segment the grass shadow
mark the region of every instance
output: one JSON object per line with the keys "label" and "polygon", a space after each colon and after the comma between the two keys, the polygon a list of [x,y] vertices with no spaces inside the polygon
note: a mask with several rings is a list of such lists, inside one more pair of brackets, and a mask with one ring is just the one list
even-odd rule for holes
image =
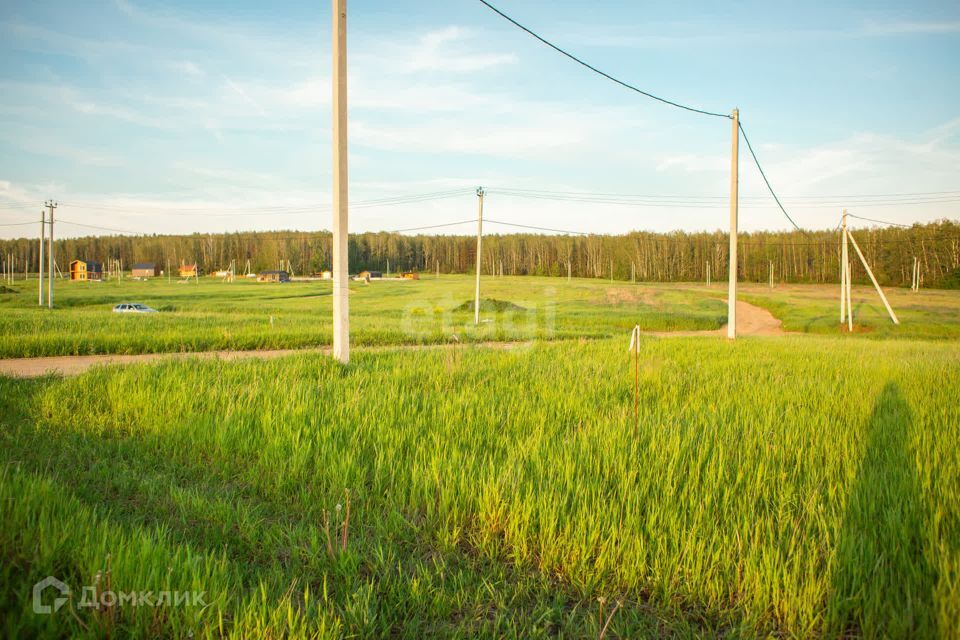
{"label": "grass shadow", "polygon": [[831,570],[832,590],[826,609],[826,635],[833,637],[876,637],[907,638],[936,636],[933,594],[936,576],[925,555],[925,534],[929,527],[928,509],[921,493],[916,467],[909,442],[913,414],[895,383],[887,384],[876,401],[868,423],[867,445],[858,475],[849,494],[840,538],[835,548]]}

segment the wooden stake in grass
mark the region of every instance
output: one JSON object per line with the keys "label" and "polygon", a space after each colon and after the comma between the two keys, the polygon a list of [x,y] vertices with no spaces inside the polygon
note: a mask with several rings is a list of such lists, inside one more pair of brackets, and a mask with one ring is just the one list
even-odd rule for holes
{"label": "wooden stake in grass", "polygon": [[639,420],[639,362],[640,334],[640,326],[636,324],[632,331],[630,345],[628,351],[634,353],[635,375],[635,392],[634,396],[635,402],[635,420]]}
{"label": "wooden stake in grass", "polygon": [[344,520],[342,525],[341,542],[341,551],[345,553],[347,546],[349,532],[350,504],[350,493],[348,489],[344,489],[345,497],[345,505]]}

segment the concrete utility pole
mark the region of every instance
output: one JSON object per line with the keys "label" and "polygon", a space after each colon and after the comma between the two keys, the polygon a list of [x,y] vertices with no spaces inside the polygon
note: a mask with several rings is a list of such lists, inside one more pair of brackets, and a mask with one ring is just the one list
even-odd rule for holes
{"label": "concrete utility pole", "polygon": [[41,231],[39,245],[39,266],[38,270],[39,282],[38,306],[43,306],[43,284],[44,262],[44,249],[46,222],[46,210],[42,209]]}
{"label": "concrete utility pole", "polygon": [[54,211],[59,205],[53,201],[47,201],[46,206],[49,210],[49,218],[50,232],[48,240],[48,256],[47,254],[49,272],[48,275],[48,308],[53,309],[54,291],[54,272],[55,266],[54,243]]}
{"label": "concrete utility pole", "polygon": [[347,97],[347,39],[346,0],[332,0],[333,12],[332,39],[333,61],[332,90],[333,118],[332,127],[333,149],[333,342],[333,358],[344,364],[349,363],[349,334],[348,193]]}
{"label": "concrete utility pole", "polygon": [[484,191],[482,186],[477,188],[478,204],[478,218],[477,239],[476,262],[475,306],[475,324],[479,325],[480,309],[480,276],[482,261],[481,262],[483,206]]}
{"label": "concrete utility pole", "polygon": [[730,194],[730,220],[728,294],[728,322],[727,335],[728,339],[736,339],[736,304],[737,280],[738,186],[738,154],[739,132],[739,113],[737,108],[732,111],[732,140]]}
{"label": "concrete utility pole", "polygon": [[711,285],[711,267],[710,262],[706,262],[706,285],[709,286]]}
{"label": "concrete utility pole", "polygon": [[848,327],[848,331],[852,332],[853,327],[852,322],[852,297],[851,274],[848,244],[847,213],[844,208],[842,215],[842,226],[841,275],[841,324],[846,320]]}

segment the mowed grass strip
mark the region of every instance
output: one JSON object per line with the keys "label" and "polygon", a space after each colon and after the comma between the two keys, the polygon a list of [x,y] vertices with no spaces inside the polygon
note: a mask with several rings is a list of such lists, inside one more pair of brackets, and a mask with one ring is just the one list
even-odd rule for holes
{"label": "mowed grass strip", "polygon": [[[467,637],[597,637],[614,607],[607,637],[702,636],[949,637],[960,625],[960,349],[944,343],[806,338],[756,339],[728,343],[712,339],[643,340],[639,421],[633,415],[633,377],[624,340],[556,343],[503,352],[462,346],[441,351],[358,354],[347,368],[318,356],[296,356],[268,362],[183,362],[101,369],[71,379],[0,380],[2,473],[3,623],[10,634],[232,637],[452,636]],[[49,574],[76,585],[89,584],[109,563],[115,589],[203,589],[207,608],[132,608],[39,616],[30,612],[30,585]],[[345,551],[341,549],[346,490],[352,504]]]}

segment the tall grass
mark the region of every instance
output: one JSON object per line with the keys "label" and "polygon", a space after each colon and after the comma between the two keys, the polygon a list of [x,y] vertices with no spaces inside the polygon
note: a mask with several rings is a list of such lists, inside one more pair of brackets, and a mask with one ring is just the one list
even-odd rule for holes
{"label": "tall grass", "polygon": [[[7,632],[23,635],[101,635],[107,623],[113,634],[212,637],[443,636],[598,636],[609,617],[608,638],[670,635],[950,637],[960,625],[960,346],[897,341],[874,343],[820,337],[724,342],[693,338],[643,342],[640,420],[633,417],[633,381],[623,340],[544,344],[508,352],[464,347],[439,351],[360,354],[348,368],[307,354],[268,362],[184,362],[95,370],[77,378],[0,382],[4,571],[2,616]],[[79,586],[104,569],[109,554],[114,584],[133,589],[204,589],[208,608],[121,609],[111,612],[38,616],[30,612],[29,586],[51,573]],[[348,545],[328,545],[324,528],[340,536],[345,489],[352,497]]]}

